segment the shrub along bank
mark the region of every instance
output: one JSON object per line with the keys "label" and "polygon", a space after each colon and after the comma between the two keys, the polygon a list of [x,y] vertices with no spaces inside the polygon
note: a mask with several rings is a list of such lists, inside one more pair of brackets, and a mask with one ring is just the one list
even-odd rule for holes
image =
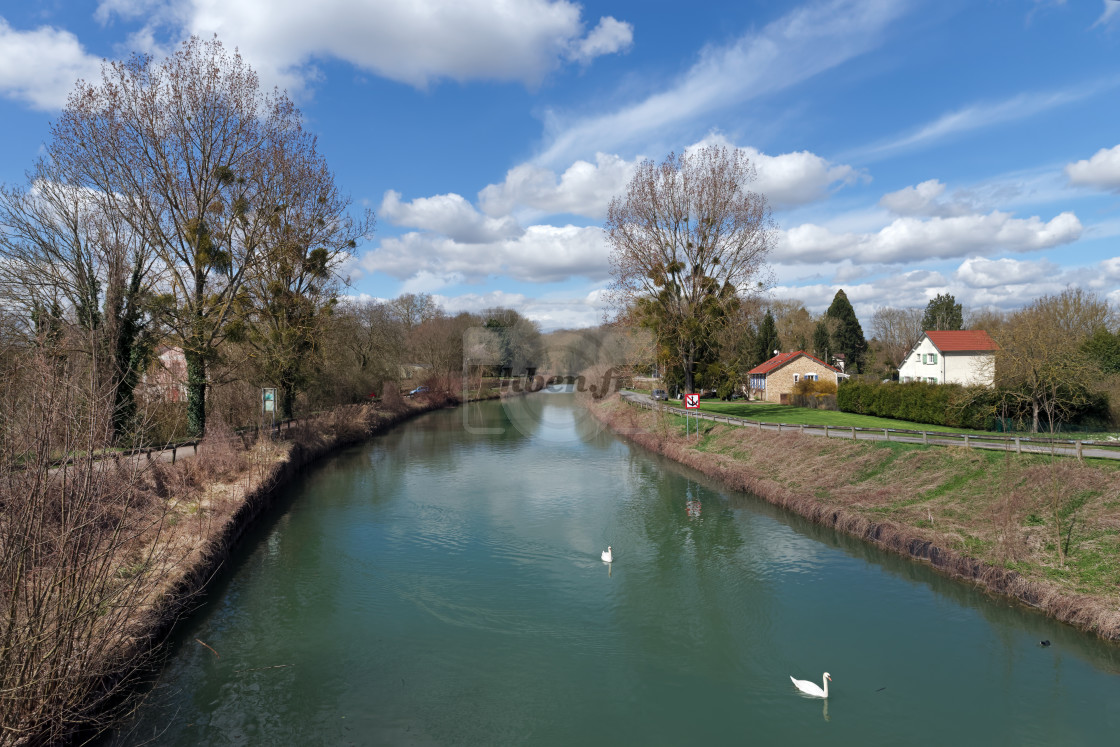
{"label": "shrub along bank", "polygon": [[617,396],[588,404],[597,418],[641,445],[724,481],[731,488],[752,493],[808,518],[875,543],[891,551],[925,560],[946,573],[979,583],[991,591],[1015,597],[1057,619],[1109,639],[1120,639],[1120,466],[1111,463],[1093,464],[1052,457],[892,443],[822,439],[795,433],[781,434],[701,422],[699,439],[686,439],[683,419],[626,405]]}

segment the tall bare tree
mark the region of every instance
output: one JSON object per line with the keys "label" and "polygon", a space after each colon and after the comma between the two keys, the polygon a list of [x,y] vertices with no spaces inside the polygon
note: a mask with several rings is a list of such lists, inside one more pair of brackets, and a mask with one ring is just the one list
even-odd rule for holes
{"label": "tall bare tree", "polygon": [[802,301],[798,299],[774,299],[769,302],[768,306],[773,315],[778,336],[787,351],[808,350],[811,346],[814,330],[814,320]]}
{"label": "tall bare tree", "polygon": [[146,55],[104,65],[98,83],[80,82],[52,131],[55,158],[63,170],[77,179],[75,185],[100,192],[156,252],[166,273],[162,317],[186,355],[189,429],[196,434],[205,430],[206,364],[215,358],[246,278],[262,257],[275,206],[268,184],[276,175],[276,153],[305,145],[298,112],[286,95],[262,92],[257,76],[238,54],[228,54],[217,39],[190,38],[168,59],[158,62]]}
{"label": "tall bare tree", "polygon": [[765,260],[774,242],[774,226],[765,197],[748,189],[756,173],[745,152],[712,146],[679,155],[671,154],[659,165],[647,160],[638,166],[624,196],[616,196],[609,204],[606,229],[610,247],[613,300],[617,309],[636,307],[639,317],[652,327],[668,361],[680,370],[686,390],[692,390],[699,355],[716,347],[717,331],[731,319],[740,295],[752,292],[766,272]]}
{"label": "tall bare tree", "polygon": [[923,332],[922,326],[923,310],[911,307],[902,308],[888,307],[880,307],[874,312],[871,322],[872,335],[879,343],[889,362],[897,369],[920,338]]}

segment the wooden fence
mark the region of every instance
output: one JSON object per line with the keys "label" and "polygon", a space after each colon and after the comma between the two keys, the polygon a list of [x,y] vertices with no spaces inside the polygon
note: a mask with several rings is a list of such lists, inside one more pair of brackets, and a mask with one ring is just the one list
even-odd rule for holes
{"label": "wooden fence", "polygon": [[1120,440],[1080,440],[1060,439],[1032,436],[1005,436],[971,433],[934,432],[889,428],[866,428],[862,427],[773,423],[697,410],[688,410],[629,397],[624,392],[623,399],[631,404],[645,409],[658,410],[677,415],[692,417],[739,427],[750,427],[782,433],[797,433],[823,436],[941,446],[961,446],[971,448],[1006,451],[1017,453],[1048,454],[1084,458],[1120,459]]}

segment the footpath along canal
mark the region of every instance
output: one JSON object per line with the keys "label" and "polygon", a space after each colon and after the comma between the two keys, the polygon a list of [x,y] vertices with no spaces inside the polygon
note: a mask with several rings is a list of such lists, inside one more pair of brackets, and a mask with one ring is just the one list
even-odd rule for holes
{"label": "footpath along canal", "polygon": [[[1107,744],[1120,732],[1120,649],[865,543],[791,516],[750,495],[736,493],[609,434],[566,394],[545,394],[430,413],[316,465],[290,487],[213,586],[205,604],[179,626],[164,670],[137,718],[108,741],[119,744],[770,744]],[[818,681],[825,670],[833,675],[828,702],[800,696],[788,677]],[[611,544],[614,564],[599,560]]]}

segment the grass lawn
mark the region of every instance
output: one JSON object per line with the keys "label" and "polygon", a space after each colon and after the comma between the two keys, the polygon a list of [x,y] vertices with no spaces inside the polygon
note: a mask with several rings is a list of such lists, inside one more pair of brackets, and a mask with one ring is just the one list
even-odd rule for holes
{"label": "grass lawn", "polygon": [[709,412],[771,423],[778,423],[873,428],[885,428],[947,432],[960,432],[967,429],[953,428],[844,412],[806,408],[762,402],[758,403],[728,402],[713,400],[702,400],[700,410]]}
{"label": "grass lawn", "polygon": [[[974,434],[979,435],[1008,436],[1012,434],[970,430],[966,428],[941,426],[844,412],[806,408],[763,402],[730,402],[708,399],[701,401],[700,409],[704,411],[770,423],[840,426],[849,427],[901,429],[919,431]],[[1109,433],[1057,434],[1058,439],[1076,439],[1089,440],[1106,438]],[[670,400],[669,404],[683,408],[683,403],[678,400]],[[1040,438],[1047,438],[1050,434],[1040,433],[1035,435]],[[1022,436],[1030,436],[1021,432]]]}

